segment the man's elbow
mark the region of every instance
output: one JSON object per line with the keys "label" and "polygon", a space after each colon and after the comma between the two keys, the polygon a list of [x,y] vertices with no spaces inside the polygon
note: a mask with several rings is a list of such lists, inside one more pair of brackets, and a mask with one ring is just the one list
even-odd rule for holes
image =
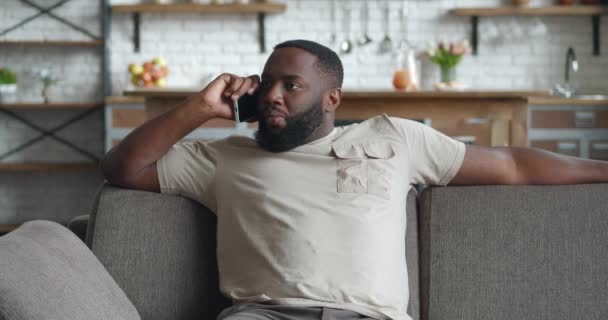
{"label": "man's elbow", "polygon": [[119,175],[115,174],[116,171],[111,164],[111,162],[106,158],[101,159],[99,167],[102,174],[105,180],[109,183],[115,185],[119,176]]}
{"label": "man's elbow", "polygon": [[106,157],[101,160],[100,165],[100,169],[103,176],[107,182],[113,185],[118,186],[125,187],[128,183],[128,173],[125,168],[126,166],[120,162],[115,160],[110,157],[110,153]]}

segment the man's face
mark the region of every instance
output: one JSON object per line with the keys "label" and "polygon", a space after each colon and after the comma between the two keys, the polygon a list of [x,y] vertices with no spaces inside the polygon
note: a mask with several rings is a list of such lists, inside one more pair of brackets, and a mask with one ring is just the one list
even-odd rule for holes
{"label": "man's face", "polygon": [[323,111],[322,80],[315,64],[318,58],[312,54],[298,48],[282,48],[274,51],[266,63],[261,79],[258,114],[259,128],[256,134],[256,140],[259,146],[269,151],[280,152],[289,150],[308,142],[307,138],[323,123]]}

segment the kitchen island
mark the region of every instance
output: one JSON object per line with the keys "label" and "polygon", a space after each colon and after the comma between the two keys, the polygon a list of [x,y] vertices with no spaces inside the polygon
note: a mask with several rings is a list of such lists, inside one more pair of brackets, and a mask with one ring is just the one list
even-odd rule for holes
{"label": "kitchen island", "polygon": [[[355,122],[385,113],[390,116],[419,120],[448,135],[456,137],[465,137],[479,145],[496,146],[528,146],[528,100],[533,97],[547,97],[549,92],[539,91],[462,91],[458,92],[426,91],[408,93],[392,91],[344,91],[341,104],[336,113],[336,120],[344,122]],[[125,96],[136,96],[145,98],[146,117],[149,119],[176,105],[186,97],[197,92],[197,89],[141,89],[125,91]]]}

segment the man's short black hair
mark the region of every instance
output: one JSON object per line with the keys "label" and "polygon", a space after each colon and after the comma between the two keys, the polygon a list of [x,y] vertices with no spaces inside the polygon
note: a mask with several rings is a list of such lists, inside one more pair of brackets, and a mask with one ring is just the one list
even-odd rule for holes
{"label": "man's short black hair", "polygon": [[342,88],[343,78],[343,68],[341,60],[334,51],[318,43],[307,40],[290,40],[281,43],[275,46],[274,50],[282,48],[288,48],[292,47],[302,49],[318,57],[317,65],[320,71],[335,81],[334,85],[338,88]]}

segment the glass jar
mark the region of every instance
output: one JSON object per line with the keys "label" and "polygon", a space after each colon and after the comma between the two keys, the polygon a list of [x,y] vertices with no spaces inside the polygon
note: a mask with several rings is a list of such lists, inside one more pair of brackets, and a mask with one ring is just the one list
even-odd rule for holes
{"label": "glass jar", "polygon": [[419,90],[419,82],[417,62],[415,50],[408,46],[400,46],[396,53],[395,60],[395,66],[393,74],[393,86],[396,90],[410,92]]}

